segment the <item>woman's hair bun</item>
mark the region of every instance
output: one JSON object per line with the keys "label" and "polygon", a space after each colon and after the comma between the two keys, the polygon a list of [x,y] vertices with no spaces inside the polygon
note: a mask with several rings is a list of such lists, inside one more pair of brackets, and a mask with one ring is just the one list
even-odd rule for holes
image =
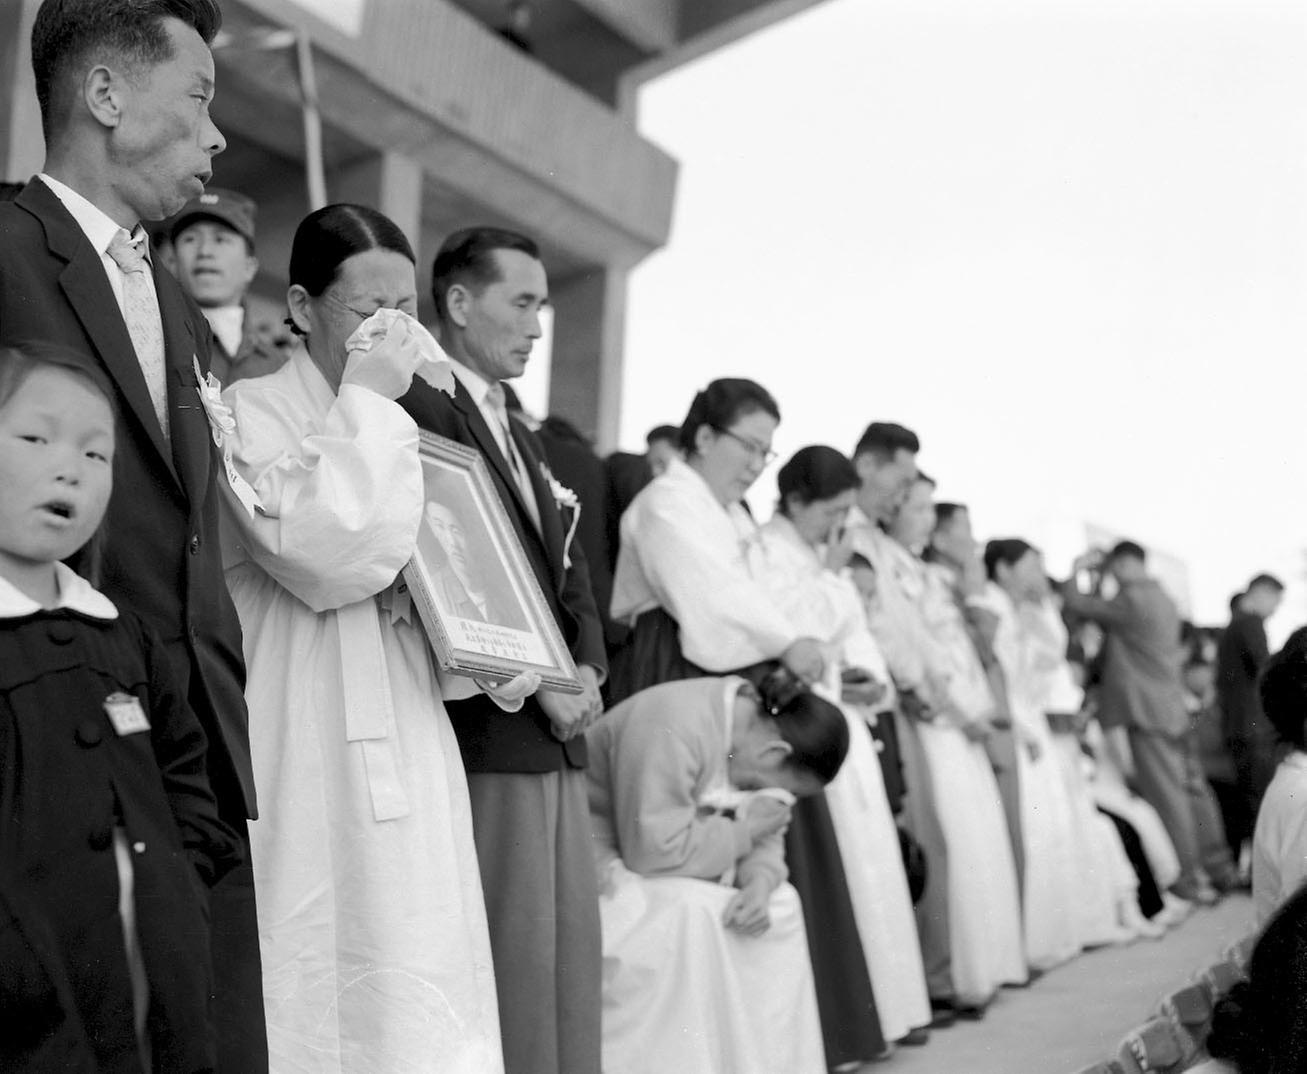
{"label": "woman's hair bun", "polygon": [[775,718],[799,697],[808,691],[808,687],[783,666],[768,673],[759,684],[759,692],[763,708],[770,717]]}

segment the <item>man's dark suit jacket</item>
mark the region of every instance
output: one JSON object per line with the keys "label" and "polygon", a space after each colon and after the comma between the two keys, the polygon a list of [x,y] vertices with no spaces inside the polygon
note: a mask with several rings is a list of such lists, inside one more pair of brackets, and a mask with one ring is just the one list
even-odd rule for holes
{"label": "man's dark suit jacket", "polygon": [[1218,645],[1216,686],[1227,742],[1267,744],[1277,737],[1263,713],[1258,690],[1258,677],[1270,656],[1264,620],[1247,612],[1239,612],[1233,616]]}
{"label": "man's dark suit jacket", "polygon": [[560,481],[576,493],[581,503],[581,512],[576,537],[585,552],[592,592],[609,647],[613,647],[625,637],[626,629],[612,621],[609,613],[613,581],[605,512],[607,478],[604,466],[588,441],[565,419],[547,418],[536,432],[551,470]]}
{"label": "man's dark suit jacket", "polygon": [[[399,402],[420,427],[480,451],[485,460],[493,482],[562,634],[576,662],[606,669],[603,631],[591,591],[585,555],[575,539],[570,548],[571,567],[564,568],[565,527],[542,472],[544,454],[538,439],[517,418],[508,419],[515,445],[529,473],[542,521],[538,531],[494,437],[471,396],[459,380],[453,399],[416,378],[411,389]],[[550,721],[534,696],[527,699],[520,713],[505,713],[485,695],[446,703],[468,772],[507,772],[542,773],[586,764],[584,735],[562,744],[552,735]]]}
{"label": "man's dark suit jacket", "polygon": [[113,492],[104,526],[105,542],[99,589],[137,614],[163,640],[172,667],[208,737],[208,775],[222,815],[231,818],[255,817],[256,801],[250,756],[240,626],[224,581],[218,530],[219,491],[222,469],[199,396],[194,363],[208,369],[210,331],[206,320],[169,273],[156,266],[154,272],[164,334],[171,446],[164,440],[135,351],[100,258],[73,217],[44,183],[34,178],[13,203],[0,204],[0,344],[47,341],[81,351],[107,375],[115,388],[118,425]]}

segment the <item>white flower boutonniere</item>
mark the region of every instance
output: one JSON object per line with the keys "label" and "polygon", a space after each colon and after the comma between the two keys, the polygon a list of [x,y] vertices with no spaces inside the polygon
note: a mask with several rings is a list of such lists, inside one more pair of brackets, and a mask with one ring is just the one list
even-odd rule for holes
{"label": "white flower boutonniere", "polygon": [[202,372],[197,356],[193,356],[194,369],[199,397],[209,423],[211,435],[221,454],[227,480],[239,502],[251,518],[264,509],[257,492],[239,473],[234,466],[232,448],[228,438],[237,431],[234,411],[221,399],[221,383],[210,373],[206,375]]}
{"label": "white flower boutonniere", "polygon": [[571,568],[570,547],[577,530],[581,508],[580,500],[575,492],[557,480],[543,460],[540,464],[541,474],[549,488],[551,495],[561,515],[571,512],[564,544],[564,568]]}

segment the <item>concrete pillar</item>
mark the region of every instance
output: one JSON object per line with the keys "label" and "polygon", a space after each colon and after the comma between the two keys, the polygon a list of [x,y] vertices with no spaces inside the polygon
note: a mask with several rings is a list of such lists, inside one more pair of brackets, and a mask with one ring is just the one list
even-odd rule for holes
{"label": "concrete pillar", "polygon": [[30,45],[31,27],[41,0],[0,0],[0,178],[14,182],[25,181],[41,169],[45,150],[31,66]]}
{"label": "concrete pillar", "polygon": [[327,176],[329,197],[333,202],[351,202],[371,207],[381,211],[398,225],[416,249],[421,236],[423,172],[420,164],[408,157],[392,151],[381,151],[345,168],[336,170]]}
{"label": "concrete pillar", "polygon": [[597,266],[550,282],[550,298],[555,310],[551,365],[550,412],[566,417],[586,433],[593,435],[600,453],[607,453],[617,447],[620,429],[627,270],[617,267]]}

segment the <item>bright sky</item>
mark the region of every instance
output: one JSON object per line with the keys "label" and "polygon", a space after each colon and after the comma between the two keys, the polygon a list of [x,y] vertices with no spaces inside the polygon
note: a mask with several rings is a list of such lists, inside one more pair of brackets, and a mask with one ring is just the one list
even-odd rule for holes
{"label": "bright sky", "polygon": [[[681,421],[693,393],[714,375],[751,375],[777,395],[784,417],[774,445],[783,457],[812,442],[850,450],[868,420],[900,420],[923,438],[922,466],[940,481],[939,496],[971,503],[979,535],[1024,535],[1047,547],[1053,568],[1063,570],[1086,521],[1125,533],[1184,560],[1198,618],[1223,623],[1228,595],[1263,568],[1278,572],[1297,589],[1273,635],[1307,619],[1307,421],[1307,4],[1232,0],[832,0],[647,85],[641,94],[641,130],[683,162],[672,240],[632,276],[622,441],[634,449],[652,424]],[[774,495],[774,473],[764,474],[751,498],[765,512]]]}

